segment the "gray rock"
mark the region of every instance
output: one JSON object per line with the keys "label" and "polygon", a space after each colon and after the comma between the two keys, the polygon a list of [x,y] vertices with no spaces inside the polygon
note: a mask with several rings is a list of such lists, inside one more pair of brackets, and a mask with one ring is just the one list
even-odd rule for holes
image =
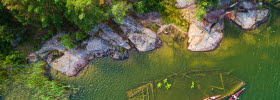
{"label": "gray rock", "polygon": [[113,53],[111,57],[116,60],[123,60],[128,58],[128,55],[127,54],[122,52],[117,51]]}
{"label": "gray rock", "polygon": [[31,63],[36,62],[39,60],[38,55],[34,53],[32,53],[29,55],[28,56],[26,59],[27,63]]}
{"label": "gray rock", "polygon": [[68,51],[64,52],[64,55],[56,59],[52,62],[50,64],[53,68],[61,72],[70,77],[75,76],[87,65],[89,61],[96,57],[101,57],[105,56],[114,51],[114,48],[109,46],[108,45],[107,43],[102,40],[98,38],[91,38],[88,40],[84,41],[82,45],[85,45],[85,48],[78,48],[72,49]]}
{"label": "gray rock", "polygon": [[257,10],[248,10],[248,12],[237,12],[233,11],[228,14],[232,14],[229,16],[228,17],[244,29],[249,30],[255,29],[257,26],[264,22],[268,19],[269,15],[270,14],[268,9],[261,9]]}
{"label": "gray rock", "polygon": [[255,9],[259,6],[257,4],[249,1],[243,1],[239,3],[238,6],[238,7],[242,9],[249,10]]}
{"label": "gray rock", "polygon": [[52,59],[55,59],[52,57],[59,56],[61,55],[61,52],[63,52],[67,50],[67,48],[63,46],[63,44],[57,40],[59,39],[59,38],[65,34],[63,33],[59,33],[61,34],[58,34],[53,37],[45,43],[42,47],[42,48],[35,52],[37,54],[42,58],[45,60],[49,63],[53,62],[52,61]]}
{"label": "gray rock", "polygon": [[146,13],[142,14],[136,13],[137,17],[138,17],[139,21],[142,25],[160,25],[158,26],[162,25],[161,21],[161,17],[159,13],[157,12],[152,12],[150,13]]}
{"label": "gray rock", "polygon": [[97,57],[102,57],[108,55],[108,53],[112,53],[110,52],[115,50],[115,48],[110,46],[104,41],[98,38],[90,38],[89,40],[85,41],[84,41],[83,45],[86,45],[86,50],[88,55],[89,54],[93,55]]}
{"label": "gray rock", "polygon": [[64,51],[64,56],[61,57],[55,60],[51,63],[50,64],[51,67],[61,72],[70,77],[75,76],[79,73],[80,70],[86,66],[88,62],[87,57],[87,56],[83,50],[82,51],[73,49],[65,52]]}
{"label": "gray rock", "polygon": [[129,49],[131,48],[129,44],[128,40],[125,39],[120,36],[112,30],[112,29],[105,25],[101,23],[99,24],[100,30],[101,28],[103,32],[99,32],[99,36],[101,36],[101,38],[107,41],[109,41],[109,43],[115,46],[119,46],[125,48],[125,49]]}
{"label": "gray rock", "polygon": [[129,39],[137,49],[137,50],[142,51],[150,51],[158,47],[161,43],[161,42],[156,34],[156,33],[149,29],[144,27],[133,19],[132,17],[125,17],[123,20],[123,24],[120,25],[121,29],[126,33]]}
{"label": "gray rock", "polygon": [[88,32],[89,35],[93,37],[97,32],[98,32],[99,28],[97,25],[95,28]]}
{"label": "gray rock", "polygon": [[191,24],[189,29],[188,36],[189,37],[188,44],[188,49],[191,51],[202,52],[207,51],[211,51],[216,49],[219,45],[223,37],[223,33],[221,31],[223,28],[223,22],[221,21],[215,25],[211,28],[212,25],[210,24],[205,26],[200,23],[195,23]]}
{"label": "gray rock", "polygon": [[193,5],[197,3],[197,0],[176,0],[176,4],[177,8],[182,9],[180,8],[185,8],[189,6]]}

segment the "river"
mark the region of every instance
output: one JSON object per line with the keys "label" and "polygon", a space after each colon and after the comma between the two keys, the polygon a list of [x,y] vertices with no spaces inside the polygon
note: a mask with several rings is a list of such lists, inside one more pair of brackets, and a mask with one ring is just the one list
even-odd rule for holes
{"label": "river", "polygon": [[[92,61],[92,65],[81,72],[81,74],[76,77],[67,77],[55,71],[51,71],[54,79],[70,84],[74,85],[80,89],[77,94],[72,96],[71,99],[78,100],[127,100],[126,92],[143,84],[169,75],[174,73],[187,72],[193,70],[201,70],[220,69],[226,72],[230,72],[230,74],[243,80],[247,83],[245,87],[246,89],[242,95],[241,95],[239,100],[279,100],[280,98],[280,53],[280,9],[273,9],[269,20],[258,28],[251,31],[246,31],[241,29],[233,23],[229,22],[225,22],[224,38],[218,49],[212,52],[191,52],[186,49],[186,42],[172,42],[164,40],[164,45],[160,48],[150,52],[139,52],[135,51],[129,52],[129,59],[122,61],[117,61],[110,58],[103,58]],[[179,96],[172,96],[173,100],[181,100]],[[183,99],[187,100],[196,100],[190,96]]]}

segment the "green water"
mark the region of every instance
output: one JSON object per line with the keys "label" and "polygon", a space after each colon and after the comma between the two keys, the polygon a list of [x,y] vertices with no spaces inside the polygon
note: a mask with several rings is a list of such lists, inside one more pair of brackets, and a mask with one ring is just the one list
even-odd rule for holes
{"label": "green water", "polygon": [[[261,25],[258,29],[251,31],[245,31],[238,28],[235,24],[227,22],[225,25],[224,38],[219,48],[212,52],[208,52],[204,53],[200,52],[191,52],[186,49],[186,45],[181,42],[179,43],[173,42],[165,43],[162,47],[151,52],[130,52],[130,56],[128,60],[120,61],[116,61],[109,58],[105,58],[94,60],[91,66],[82,71],[80,75],[76,77],[67,77],[58,73],[57,75],[54,70],[52,73],[55,79],[74,85],[80,88],[80,90],[77,94],[72,96],[71,98],[77,100],[127,100],[126,92],[143,84],[161,78],[165,77],[174,73],[187,72],[193,70],[221,69],[226,72],[230,72],[234,76],[239,78],[247,82],[246,89],[240,97],[240,100],[280,100],[280,71],[280,14],[280,10],[273,9],[269,21]],[[188,98],[181,98],[177,95],[172,95],[168,98],[173,98],[173,100],[196,100],[195,96],[189,95]],[[161,98],[161,100],[165,100],[167,98]],[[175,90],[170,89],[175,92],[177,91]]]}

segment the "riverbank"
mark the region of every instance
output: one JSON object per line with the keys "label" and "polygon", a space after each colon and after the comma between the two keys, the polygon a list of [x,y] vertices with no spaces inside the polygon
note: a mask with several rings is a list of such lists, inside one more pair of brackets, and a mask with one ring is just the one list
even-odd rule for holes
{"label": "riverbank", "polygon": [[[81,70],[85,68],[92,59],[109,56],[117,60],[123,60],[128,58],[128,51],[135,50],[142,52],[151,51],[162,46],[162,42],[158,35],[161,34],[166,33],[166,29],[172,27],[180,33],[178,34],[184,37],[188,36],[188,42],[187,46],[190,51],[201,52],[212,51],[216,49],[220,44],[222,42],[224,25],[224,18],[226,17],[231,20],[244,29],[249,30],[255,29],[259,25],[267,20],[270,12],[260,3],[256,3],[244,1],[240,2],[234,2],[226,1],[224,2],[219,2],[217,8],[209,7],[205,16],[202,20],[197,19],[194,14],[196,9],[195,4],[186,5],[186,7],[181,7],[182,15],[190,24],[188,32],[182,30],[173,24],[166,25],[161,22],[160,14],[156,13],[157,12],[146,14],[136,14],[136,16],[128,16],[123,19],[121,23],[115,22],[119,30],[115,30],[116,27],[112,28],[107,24],[114,24],[112,23],[107,23],[105,24],[101,23],[97,26],[89,33],[90,37],[85,40],[79,45],[72,49],[67,48],[61,43],[61,39],[65,33],[61,33],[55,36],[44,44],[40,50],[35,52],[48,63],[53,68],[71,77],[73,76],[77,76]],[[160,27],[156,30],[151,29],[144,26],[149,26]],[[171,37],[175,34],[170,34]]]}

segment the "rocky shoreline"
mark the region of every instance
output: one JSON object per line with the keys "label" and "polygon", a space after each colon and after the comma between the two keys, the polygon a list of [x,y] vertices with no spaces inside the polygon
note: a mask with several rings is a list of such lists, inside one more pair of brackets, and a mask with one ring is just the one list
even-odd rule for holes
{"label": "rocky shoreline", "polygon": [[[191,24],[187,33],[181,30],[176,25],[172,24],[165,25],[160,22],[161,18],[157,12],[146,14],[137,14],[136,18],[129,16],[123,18],[122,24],[118,24],[122,32],[122,36],[112,28],[103,23],[101,23],[89,33],[90,37],[84,41],[80,45],[75,48],[69,50],[58,40],[66,33],[60,33],[53,37],[44,44],[41,49],[32,54],[28,57],[28,61],[32,62],[36,61],[36,55],[37,55],[48,63],[54,69],[70,77],[77,76],[81,70],[87,66],[92,59],[108,56],[114,59],[119,60],[127,59],[128,57],[127,51],[133,49],[142,52],[151,51],[159,47],[163,44],[158,35],[169,27],[173,27],[182,33],[183,35],[188,36],[188,42],[187,49],[196,52],[203,52],[216,50],[222,41],[225,19],[229,19],[244,29],[248,30],[252,30],[268,19],[270,13],[268,9],[264,8],[261,3],[254,3],[246,1],[234,2],[230,0],[224,0],[220,2],[216,8],[211,7],[207,9],[207,13],[205,17],[202,21],[198,21],[194,16],[196,0],[177,0],[177,6],[183,13],[184,18]],[[155,32],[149,28],[143,27],[148,24],[159,26],[160,28]],[[235,10],[231,8],[235,6]]]}

